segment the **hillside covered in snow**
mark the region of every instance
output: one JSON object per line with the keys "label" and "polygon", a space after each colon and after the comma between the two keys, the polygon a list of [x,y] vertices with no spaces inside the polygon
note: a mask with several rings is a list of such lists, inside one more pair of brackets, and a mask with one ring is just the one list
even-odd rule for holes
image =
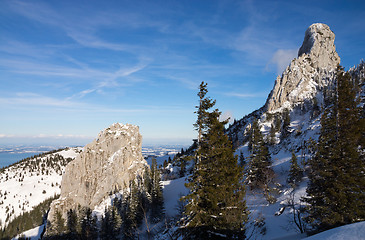
{"label": "hillside covered in snow", "polygon": [[[142,157],[142,139],[137,126],[116,123],[102,131],[97,138],[83,149],[79,148],[68,149],[33,158],[4,169],[0,174],[0,226],[6,227],[9,222],[50,197],[55,198],[51,205],[51,210],[45,225],[23,233],[25,237],[39,238],[43,230],[47,229],[45,237],[55,239],[81,236],[90,239],[192,239],[189,231],[190,225],[197,213],[187,212],[185,207],[189,204],[194,210],[194,199],[200,201],[199,193],[189,199],[183,198],[200,188],[199,184],[187,187],[186,183],[190,183],[199,179],[197,172],[202,172],[206,178],[213,176],[200,169],[198,154],[201,150],[197,140],[189,148],[158,155]],[[310,26],[306,32],[303,43],[299,50],[298,55],[276,80],[274,87],[263,107],[235,121],[223,131],[232,143],[237,162],[242,172],[241,183],[245,188],[245,198],[239,203],[247,206],[245,223],[241,230],[248,239],[302,239],[316,232],[315,223],[308,220],[308,190],[314,178],[312,159],[318,156],[320,142],[324,140],[323,127],[324,119],[333,106],[333,100],[338,90],[338,65],[341,63],[334,44],[335,35],[327,25],[319,23]],[[359,222],[313,235],[306,239],[360,239],[364,234],[364,222]],[[365,62],[361,63],[347,72],[351,82],[355,87],[358,113],[362,120],[365,116],[364,106],[365,100]],[[254,161],[261,153],[266,162],[260,177],[254,175],[259,170]],[[217,239],[227,239],[228,235],[213,228],[206,233]],[[222,214],[201,214],[213,223],[221,220]],[[222,202],[215,204],[224,210],[236,210],[238,206],[226,206]],[[357,153],[363,158],[363,146],[360,142]],[[206,151],[207,155],[219,147]],[[203,220],[199,219],[193,224],[200,224]],[[365,138],[361,132],[359,139]],[[333,203],[326,199],[329,206]],[[214,187],[206,191],[214,191]],[[365,221],[359,217],[357,221]]]}

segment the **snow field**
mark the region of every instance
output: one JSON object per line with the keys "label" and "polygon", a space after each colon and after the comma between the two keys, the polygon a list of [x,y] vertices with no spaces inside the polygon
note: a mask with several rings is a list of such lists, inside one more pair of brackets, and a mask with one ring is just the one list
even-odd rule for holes
{"label": "snow field", "polygon": [[56,153],[48,154],[45,156],[32,159],[27,162],[33,161],[35,165],[31,165],[31,167],[24,162],[19,163],[6,169],[0,173],[0,218],[1,226],[3,227],[14,218],[25,212],[32,210],[34,206],[55,195],[60,194],[60,187],[63,173],[65,166],[58,162],[59,169],[55,169],[47,166],[46,162],[47,158],[52,157],[58,154],[66,158],[70,158],[74,159],[78,154],[81,149],[79,148],[71,148]]}

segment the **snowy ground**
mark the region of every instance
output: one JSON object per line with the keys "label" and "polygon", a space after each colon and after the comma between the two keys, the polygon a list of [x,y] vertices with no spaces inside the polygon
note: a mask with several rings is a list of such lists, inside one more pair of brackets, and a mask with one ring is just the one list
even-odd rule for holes
{"label": "snowy ground", "polygon": [[30,238],[30,240],[39,240],[41,237],[41,233],[43,232],[45,225],[45,224],[40,226],[26,231],[21,234],[20,234],[11,240],[17,240],[22,237],[23,238]]}
{"label": "snowy ground", "polygon": [[188,194],[188,189],[183,185],[187,182],[186,177],[182,177],[184,178],[179,178],[174,180],[166,181],[162,181],[165,206],[166,215],[171,217],[176,215],[178,212],[178,206],[180,197]]}
{"label": "snowy ground", "polygon": [[[47,166],[47,158],[52,157],[58,154],[66,158],[70,158],[74,159],[78,154],[81,149],[79,148],[66,149],[66,150],[27,161],[28,162],[21,162],[6,169],[0,173],[0,222],[3,227],[10,221],[24,212],[32,210],[32,208],[48,198],[60,193],[60,187],[63,173],[65,166],[59,163],[57,168]],[[28,163],[33,162],[33,165]]]}
{"label": "snowy ground", "polygon": [[361,222],[360,222],[343,226],[323,232],[304,239],[305,240],[364,240],[365,238],[365,221]]}
{"label": "snowy ground", "polygon": [[[265,220],[266,234],[261,234],[255,233],[252,239],[277,240],[292,240],[306,238],[305,234],[300,234],[292,222],[292,209],[287,206],[287,201],[292,193],[296,203],[299,203],[301,198],[305,196],[308,180],[305,176],[299,186],[294,189],[287,183],[287,179],[289,171],[292,152],[294,152],[301,166],[305,168],[304,163],[308,161],[311,153],[300,149],[304,142],[310,139],[317,139],[319,131],[319,118],[312,120],[309,114],[298,114],[292,113],[290,129],[292,133],[289,137],[275,146],[270,148],[272,160],[272,167],[276,174],[275,178],[276,188],[272,194],[276,199],[275,203],[269,204],[261,192],[252,191],[247,187],[247,205],[251,213],[250,220],[252,221],[261,217]],[[162,181],[164,192],[164,196],[166,216],[172,218],[179,212],[179,198],[184,195],[188,194],[188,190],[184,185],[187,181],[186,177],[166,181]],[[365,239],[360,237],[365,236],[365,223],[363,222],[331,230],[312,237],[307,239],[315,240],[320,239]],[[144,155],[155,155],[158,165],[162,165],[165,160],[172,159],[177,152],[169,152],[163,151],[159,154],[146,151]],[[106,206],[110,205],[114,196],[110,196],[99,206],[94,209],[94,214],[101,216]],[[240,147],[235,151],[238,156],[242,152],[246,158],[250,156],[247,144]],[[271,123],[267,121],[266,123],[264,117],[261,123],[264,135],[268,135]],[[178,173],[178,167],[170,164],[167,168],[173,173]],[[151,164],[152,156],[146,158],[148,163]],[[277,133],[277,143],[281,135]],[[300,131],[300,135],[295,133]]]}

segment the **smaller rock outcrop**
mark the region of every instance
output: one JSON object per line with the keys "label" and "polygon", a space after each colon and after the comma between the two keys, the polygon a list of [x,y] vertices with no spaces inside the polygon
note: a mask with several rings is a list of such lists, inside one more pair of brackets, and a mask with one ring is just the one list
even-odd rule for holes
{"label": "smaller rock outcrop", "polygon": [[324,88],[330,86],[334,78],[334,74],[337,66],[340,62],[340,58],[337,53],[334,43],[335,35],[327,25],[321,23],[317,23],[312,25],[306,30],[303,43],[298,52],[298,58],[294,59],[281,76],[277,77],[274,88],[271,92],[266,103],[266,108],[269,112],[273,112],[281,108],[289,108],[294,106],[299,103],[312,99]]}
{"label": "smaller rock outcrop", "polygon": [[47,235],[51,235],[56,212],[60,212],[65,220],[70,209],[74,210],[80,207],[87,207],[92,208],[99,204],[106,196],[115,191],[126,190],[129,186],[130,181],[135,180],[138,176],[142,177],[148,165],[142,156],[142,137],[139,132],[139,128],[133,125],[116,123],[111,126],[100,133],[97,139],[85,146],[83,152],[73,161],[67,165],[62,179],[61,188],[61,195],[59,199],[52,202],[50,211],[48,216]]}

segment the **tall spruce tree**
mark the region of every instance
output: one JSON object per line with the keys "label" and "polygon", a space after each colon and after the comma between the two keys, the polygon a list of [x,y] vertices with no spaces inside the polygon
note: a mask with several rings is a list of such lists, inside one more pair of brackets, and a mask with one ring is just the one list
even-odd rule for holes
{"label": "tall spruce tree", "polygon": [[309,162],[311,169],[309,177],[310,181],[307,191],[308,197],[304,199],[309,205],[310,220],[315,228],[322,230],[358,221],[365,220],[365,196],[364,192],[365,186],[365,163],[360,154],[364,149],[360,142],[363,141],[364,126],[361,117],[361,110],[359,107],[359,100],[356,95],[356,88],[349,74],[344,72],[343,68],[339,66],[337,70],[336,86],[334,95],[333,93],[331,104],[324,112],[321,118],[321,123],[322,127],[318,143],[318,150]]}
{"label": "tall spruce tree", "polygon": [[96,217],[92,216],[92,212],[90,208],[88,207],[86,207],[82,209],[81,220],[80,226],[81,224],[81,239],[85,239],[86,240],[91,239],[89,240],[96,239],[98,238],[97,234]]}
{"label": "tall spruce tree", "polygon": [[242,151],[240,151],[239,160],[238,159],[239,163],[238,161],[240,167],[244,170],[246,163],[246,161],[244,155]]}
{"label": "tall spruce tree", "polygon": [[267,145],[264,140],[263,136],[259,128],[259,125],[257,119],[253,121],[252,126],[250,131],[251,147],[251,153],[249,165],[249,168],[247,172],[247,181],[251,188],[258,188],[267,189],[269,182],[273,179],[274,173],[271,167],[271,159]]}
{"label": "tall spruce tree", "polygon": [[[198,120],[196,126],[199,126],[198,130],[202,135],[198,144],[197,155],[199,159],[193,172],[193,176],[187,185],[192,192],[185,198],[189,201],[186,206],[185,213],[189,218],[188,228],[190,236],[194,236],[197,239],[205,238],[214,239],[218,239],[224,236],[231,239],[239,238],[240,239],[244,238],[245,233],[244,228],[247,218],[248,213],[245,200],[245,187],[243,184],[243,169],[237,165],[237,157],[234,156],[234,152],[232,144],[225,132],[225,125],[227,121],[220,122],[219,118],[221,114],[217,109],[209,111],[214,105],[215,101],[205,97],[207,90],[204,81],[200,86],[200,90],[198,94],[200,98],[200,104],[197,108]],[[207,104],[201,105],[202,102]]]}
{"label": "tall spruce tree", "polygon": [[289,132],[290,120],[290,116],[289,111],[288,109],[284,109],[282,119],[283,117],[283,125],[282,129],[283,131],[283,135],[286,136]]}
{"label": "tall spruce tree", "polygon": [[112,220],[111,215],[110,208],[109,210],[106,206],[105,208],[104,215],[101,220],[101,224],[100,229],[101,227],[100,235],[100,239],[104,240],[113,239],[114,239],[113,230]]}
{"label": "tall spruce tree", "polygon": [[276,133],[275,128],[273,124],[271,124],[270,132],[268,137],[268,141],[270,145],[275,145],[276,141]]}
{"label": "tall spruce tree", "polygon": [[294,152],[293,150],[292,155],[290,162],[291,165],[290,166],[288,179],[288,183],[295,185],[294,186],[298,184],[301,180],[303,176],[303,171],[300,167],[298,163],[298,160]]}
{"label": "tall spruce tree", "polygon": [[66,229],[65,225],[65,221],[62,216],[62,213],[61,212],[57,210],[55,216],[55,229],[56,233],[58,233],[60,235],[64,234],[64,232]]}
{"label": "tall spruce tree", "polygon": [[155,158],[153,158],[152,161],[151,170],[151,174],[150,178],[152,183],[150,195],[151,195],[151,205],[150,218],[153,223],[155,223],[159,222],[162,218],[164,214],[164,207],[163,192],[161,184],[161,176],[159,171],[157,167],[157,163]]}
{"label": "tall spruce tree", "polygon": [[76,239],[76,237],[78,234],[77,230],[78,228],[78,218],[77,214],[75,210],[70,209],[67,213],[67,231],[68,235],[72,237],[73,235]]}

